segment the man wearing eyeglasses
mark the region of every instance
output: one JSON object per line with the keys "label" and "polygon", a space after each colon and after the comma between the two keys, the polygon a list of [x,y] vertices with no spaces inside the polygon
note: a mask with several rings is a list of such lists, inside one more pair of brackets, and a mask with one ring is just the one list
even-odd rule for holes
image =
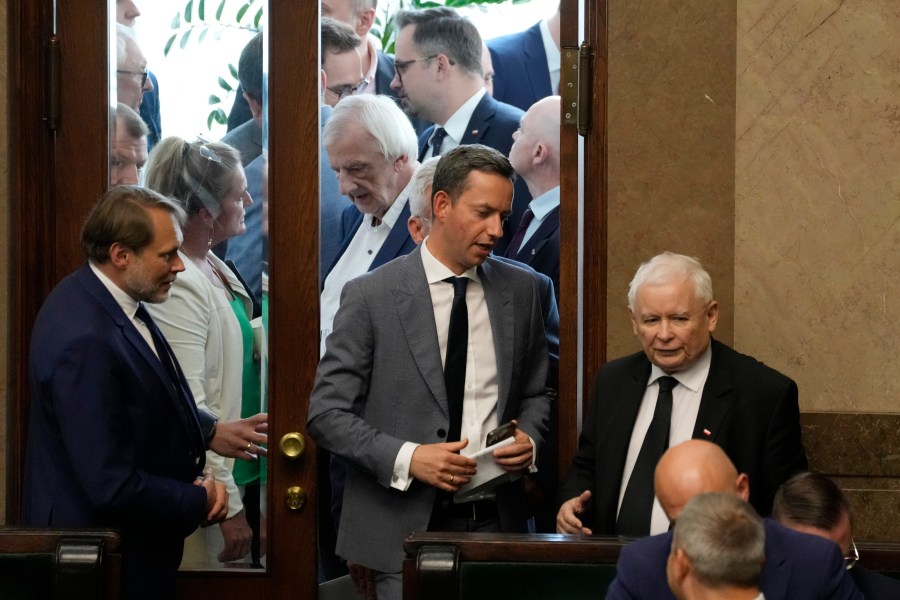
{"label": "man wearing eyeglasses", "polygon": [[364,92],[369,83],[363,72],[362,61],[358,49],[360,38],[349,25],[335,19],[324,17],[320,20],[322,69],[324,74],[323,95],[323,102],[332,107],[348,96]]}
{"label": "man wearing eyeglasses", "polygon": [[[513,142],[512,137],[524,113],[519,108],[496,101],[486,92],[482,64],[482,39],[476,28],[469,20],[459,16],[453,9],[440,7],[422,10],[406,10],[396,13],[394,24],[397,35],[395,43],[395,76],[390,86],[397,91],[402,106],[408,115],[436,123],[419,137],[419,160],[444,154],[456,146],[477,143],[493,148],[508,157]],[[509,221],[504,227],[505,234],[495,248],[495,252],[502,255],[509,243],[514,226],[518,224],[531,199],[527,186],[521,178],[515,182],[513,209]]]}
{"label": "man wearing eyeglasses", "polygon": [[[765,560],[758,586],[768,600],[863,599],[845,568],[843,559],[837,546],[818,537],[793,531],[771,519],[765,518]],[[655,474],[655,491],[668,518],[674,523],[690,500],[701,494],[716,493],[735,495],[746,502],[750,496],[750,481],[746,473],[739,473],[724,451],[716,444],[703,440],[690,440],[667,449],[658,463]],[[616,569],[616,577],[610,585],[606,598],[610,600],[642,599],[649,600],[675,600],[668,585],[666,569],[673,538],[672,530],[665,533],[642,538],[623,548]]]}
{"label": "man wearing eyeglasses", "polygon": [[796,475],[782,485],[776,494],[773,506],[773,518],[789,528],[833,541],[839,546],[844,556],[845,566],[865,598],[875,599],[900,598],[900,581],[867,569],[857,564],[860,556],[852,536],[852,516],[848,500],[839,486],[825,475],[809,472],[804,472]]}
{"label": "man wearing eyeglasses", "polygon": [[154,86],[149,77],[146,58],[140,49],[130,29],[123,25],[117,24],[117,100],[139,112],[144,94],[153,90]]}

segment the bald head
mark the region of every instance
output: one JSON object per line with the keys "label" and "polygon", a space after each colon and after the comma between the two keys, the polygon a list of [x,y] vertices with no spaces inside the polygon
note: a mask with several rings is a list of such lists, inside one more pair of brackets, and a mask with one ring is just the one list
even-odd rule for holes
{"label": "bald head", "polygon": [[559,96],[551,96],[542,99],[531,106],[522,118],[519,129],[512,135],[514,141],[509,154],[510,161],[516,171],[525,181],[533,197],[537,197],[549,190],[560,185],[560,122],[561,100]]}
{"label": "bald head", "polygon": [[706,493],[724,493],[733,494],[746,501],[749,497],[749,480],[746,474],[739,474],[730,459],[718,445],[702,440],[689,440],[670,448],[664,453],[656,467],[654,486],[656,495],[663,509],[670,520],[675,521],[684,507],[694,496]]}

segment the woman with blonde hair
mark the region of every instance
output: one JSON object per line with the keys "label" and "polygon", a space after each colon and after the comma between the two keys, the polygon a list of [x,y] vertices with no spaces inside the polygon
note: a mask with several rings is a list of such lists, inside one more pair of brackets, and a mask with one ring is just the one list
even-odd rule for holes
{"label": "woman with blonde hair", "polygon": [[[244,216],[246,207],[252,203],[239,155],[236,150],[222,143],[190,143],[178,137],[167,137],[152,150],[147,167],[147,187],[177,200],[188,213],[180,254],[186,268],[173,283],[168,302],[147,306],[169,342],[181,366],[198,406],[206,408],[224,420],[250,416],[261,411],[259,362],[254,344],[253,302],[239,276],[211,251],[214,245],[245,232]],[[240,560],[250,552],[252,534],[238,487],[260,480],[259,447],[249,443],[246,451],[248,462],[226,459],[207,451],[207,464],[211,466],[217,479],[224,482],[229,495],[227,519],[218,526],[199,530],[186,540],[182,566],[204,568]]]}

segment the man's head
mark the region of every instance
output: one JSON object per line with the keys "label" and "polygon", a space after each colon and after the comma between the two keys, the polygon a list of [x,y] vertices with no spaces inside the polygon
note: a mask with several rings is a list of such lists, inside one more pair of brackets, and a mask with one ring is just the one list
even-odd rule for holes
{"label": "man's head", "polygon": [[430,234],[432,221],[432,207],[431,200],[433,179],[440,157],[430,157],[419,165],[412,177],[409,202],[410,216],[407,223],[411,238],[418,245]]}
{"label": "man's head", "polygon": [[323,17],[329,17],[350,25],[359,37],[364,39],[371,29],[374,23],[377,4],[377,0],[321,0],[321,13]]}
{"label": "man's head", "polygon": [[134,26],[134,20],[142,14],[133,0],[116,0],[116,22],[129,27]]}
{"label": "man's head", "polygon": [[132,186],[118,186],[109,189],[89,213],[81,231],[81,245],[89,260],[95,264],[119,287],[137,301],[158,303],[166,300],[172,283],[184,266],[177,252],[182,240],[181,228],[185,222],[185,212],[171,200],[149,189]]}
{"label": "man's head", "polygon": [[493,96],[493,88],[494,70],[491,55],[488,46],[483,41],[482,48],[481,63],[484,83],[484,87],[489,95]]}
{"label": "man's head", "polygon": [[765,559],[765,530],[762,520],[747,502],[731,494],[708,493],[696,496],[687,504],[675,526],[671,549],[667,564],[667,578],[674,595],[680,600],[707,597],[703,592],[716,592],[714,597],[731,598],[755,598],[758,593],[759,580]]}
{"label": "man's head", "polygon": [[320,21],[321,37],[321,49],[322,69],[325,74],[325,84],[323,95],[324,102],[333,107],[344,98],[364,90],[368,83],[363,72],[362,60],[359,51],[360,38],[347,23],[324,16]]}
{"label": "man's head", "polygon": [[365,94],[358,94],[346,98],[335,107],[323,131],[323,140],[328,156],[329,163],[338,178],[341,193],[349,197],[361,212],[381,219],[408,183],[417,165],[416,158],[418,150],[415,131],[407,118],[390,97]]}
{"label": "man's head", "polygon": [[432,228],[428,243],[428,249],[432,255],[457,275],[484,262],[503,233],[502,227],[511,210],[515,174],[507,158],[494,149],[477,144],[458,146],[442,156],[437,165],[432,185]]}
{"label": "man's head", "polygon": [[393,20],[397,36],[395,43],[395,76],[391,83],[392,89],[396,90],[407,113],[441,124],[467,99],[484,85],[481,62],[482,40],[475,26],[450,8],[439,7],[422,10],[399,11]]}
{"label": "man's head", "polygon": [[147,136],[149,131],[145,123],[138,113],[123,103],[118,103],[115,114],[113,142],[110,154],[110,186],[139,184],[140,174],[148,158],[148,151]]}
{"label": "man's head", "polygon": [[656,467],[654,483],[655,494],[668,518],[672,521],[676,521],[687,503],[697,495],[707,493],[725,493],[734,495],[746,501],[750,495],[749,480],[747,474],[739,474],[731,461],[722,449],[714,443],[702,440],[689,440],[670,448],[664,453]]}
{"label": "man's head", "polygon": [[825,475],[809,472],[803,472],[794,476],[783,484],[776,493],[773,504],[772,517],[784,525],[796,530],[832,540],[839,545],[850,566],[855,562],[856,553],[852,538],[852,518],[849,504],[841,488]]}
{"label": "man's head", "polygon": [[696,259],[668,252],[656,256],[640,266],[631,282],[628,294],[629,312],[634,332],[649,360],[665,372],[670,374],[689,369],[707,350],[718,319],[718,304],[713,298],[711,278]]}
{"label": "man's head", "polygon": [[148,76],[146,59],[138,46],[131,29],[121,24],[117,24],[117,100],[138,112],[144,93],[154,90],[152,82]]}
{"label": "man's head", "polygon": [[560,185],[560,106],[561,100],[559,96],[551,96],[542,99],[532,105],[521,119],[519,128],[513,134],[514,141],[509,154],[509,158],[518,175],[526,181],[534,198]]}
{"label": "man's head", "polygon": [[238,76],[244,97],[251,109],[254,119],[261,119],[263,100],[263,33],[261,32],[253,37],[243,49],[239,58],[238,67]]}

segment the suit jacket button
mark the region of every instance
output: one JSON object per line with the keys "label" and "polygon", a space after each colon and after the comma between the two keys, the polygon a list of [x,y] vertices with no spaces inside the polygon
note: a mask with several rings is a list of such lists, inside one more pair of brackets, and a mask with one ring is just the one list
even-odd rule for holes
{"label": "suit jacket button", "polygon": [[200,460],[200,458],[201,457],[197,456],[195,458],[195,464],[199,464]]}
{"label": "suit jacket button", "polygon": [[437,436],[441,438],[445,438],[447,434],[445,430],[442,428],[441,428],[437,430]]}

